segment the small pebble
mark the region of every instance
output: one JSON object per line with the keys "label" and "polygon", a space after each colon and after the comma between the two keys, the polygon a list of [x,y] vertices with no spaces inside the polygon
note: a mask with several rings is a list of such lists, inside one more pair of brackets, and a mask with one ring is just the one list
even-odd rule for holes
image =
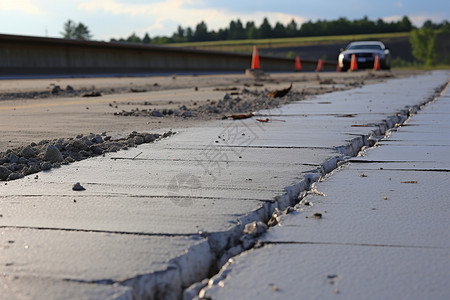
{"label": "small pebble", "polygon": [[322,214],[320,213],[314,213],[313,217],[317,219],[321,219],[322,218]]}
{"label": "small pebble", "polygon": [[77,191],[82,191],[86,189],[78,182],[77,183],[73,185],[72,190]]}

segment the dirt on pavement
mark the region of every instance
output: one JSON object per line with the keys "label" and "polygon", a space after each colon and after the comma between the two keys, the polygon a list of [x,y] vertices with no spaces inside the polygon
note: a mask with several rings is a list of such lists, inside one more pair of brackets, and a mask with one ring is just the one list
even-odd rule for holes
{"label": "dirt on pavement", "polygon": [[[219,75],[148,77],[39,79],[13,80],[0,80],[0,152],[5,152],[9,149],[15,149],[45,140],[75,137],[79,135],[99,134],[103,133],[115,137],[125,137],[134,131],[143,132],[163,133],[172,129],[196,126],[208,126],[207,120],[226,118],[233,114],[242,114],[275,107],[317,95],[345,89],[357,88],[363,85],[378,82],[392,78],[409,76],[420,73],[420,71],[360,71],[344,73],[327,72],[321,73],[289,73],[272,74],[259,78],[237,74]],[[273,98],[267,96],[271,90],[287,88],[292,83],[292,89],[285,97]]]}

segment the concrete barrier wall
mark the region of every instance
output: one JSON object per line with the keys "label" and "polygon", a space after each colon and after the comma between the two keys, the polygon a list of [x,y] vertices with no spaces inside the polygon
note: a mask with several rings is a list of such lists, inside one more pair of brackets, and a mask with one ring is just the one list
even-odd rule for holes
{"label": "concrete barrier wall", "polygon": [[[180,72],[210,72],[243,71],[251,66],[251,55],[226,52],[220,52],[137,44],[113,43],[19,36],[9,35],[0,35],[0,75],[59,75],[82,74],[106,74]],[[260,56],[261,68],[265,71],[294,71],[294,59],[289,59]],[[317,61],[302,61],[302,70],[315,70]],[[326,63],[324,67],[334,71],[336,65],[331,63]]]}

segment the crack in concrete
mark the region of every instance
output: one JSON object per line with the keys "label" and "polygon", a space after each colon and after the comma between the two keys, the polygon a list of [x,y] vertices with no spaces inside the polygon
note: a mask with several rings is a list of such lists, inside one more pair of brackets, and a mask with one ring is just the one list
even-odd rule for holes
{"label": "crack in concrete", "polygon": [[32,230],[55,231],[77,232],[98,233],[102,233],[122,235],[146,236],[153,236],[174,237],[179,236],[184,237],[203,238],[203,236],[198,233],[153,233],[137,232],[117,231],[101,230],[87,229],[65,228],[42,227],[26,226],[0,226],[1,229],[28,229]]}
{"label": "crack in concrete", "polygon": [[408,248],[429,249],[448,249],[448,248],[428,246],[405,245],[396,245],[382,244],[360,243],[349,243],[327,242],[321,242],[301,241],[259,241],[258,246],[272,245],[281,244],[281,245],[286,244],[309,245],[332,245],[351,246],[374,247],[400,248]]}
{"label": "crack in concrete", "polygon": [[[110,159],[117,160],[126,160],[143,161],[147,161],[178,162],[209,162],[209,160],[205,159],[206,160],[200,159],[165,159],[143,158],[139,158],[135,159],[126,157],[113,157]],[[218,159],[214,161],[218,163],[238,164],[240,165],[244,163],[253,163],[253,161],[239,160],[231,161],[233,160],[220,160]],[[301,166],[301,165],[310,166],[314,164],[306,163],[291,163],[273,162],[272,165],[292,165]],[[313,165],[316,166],[320,166],[317,164]]]}
{"label": "crack in concrete", "polygon": [[[157,198],[166,199],[192,199],[213,200],[228,201],[226,200],[235,201],[256,201],[264,203],[269,202],[273,202],[276,200],[272,200],[253,198],[223,198],[203,196],[197,196],[193,197],[187,196],[152,195],[140,195],[120,193],[101,193],[101,196],[107,196],[108,198],[112,198],[116,197],[119,198],[126,197],[142,199],[159,199]],[[60,198],[91,198],[97,194],[76,195],[66,194],[31,194],[27,195],[19,194],[10,194],[5,196],[0,196],[0,199],[7,199],[11,197],[31,198],[36,197],[52,197],[52,196]],[[261,188],[262,189],[246,189],[246,191],[250,190],[259,191],[264,191],[279,192],[279,190],[273,190]],[[222,187],[222,189],[227,190],[236,190],[231,188]]]}
{"label": "crack in concrete", "polygon": [[221,144],[215,146],[222,148],[240,148],[259,149],[310,149],[317,150],[315,149],[328,150],[335,150],[334,148],[330,147],[323,147],[293,146],[275,146],[253,145],[255,146],[249,145],[241,145],[243,146],[235,145],[219,145]]}
{"label": "crack in concrete", "polygon": [[369,164],[372,163],[430,163],[430,161],[419,161],[415,160],[411,161],[398,161],[392,160],[388,161],[378,160],[363,160],[355,159],[351,159],[347,161],[353,163]]}
{"label": "crack in concrete", "polygon": [[[387,168],[383,168],[381,169],[377,169],[377,171],[395,171],[412,172],[450,172],[450,170],[448,169],[403,169]],[[358,170],[374,170],[372,169],[364,169],[362,168]]]}

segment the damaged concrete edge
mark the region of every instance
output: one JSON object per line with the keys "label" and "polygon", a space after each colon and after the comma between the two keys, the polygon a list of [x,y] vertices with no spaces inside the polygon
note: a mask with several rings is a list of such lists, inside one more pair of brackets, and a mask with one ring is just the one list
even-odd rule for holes
{"label": "damaged concrete edge", "polygon": [[185,250],[185,254],[170,260],[166,269],[147,274],[142,274],[121,281],[101,280],[89,283],[127,286],[131,288],[133,299],[207,299],[207,289],[218,285],[228,275],[231,270],[229,266],[233,262],[232,258],[254,247],[257,243],[257,237],[264,233],[268,227],[276,225],[279,217],[290,212],[310,191],[314,190],[314,185],[326,175],[330,174],[335,170],[366,149],[375,146],[377,141],[388,136],[390,130],[403,124],[413,115],[417,113],[423,106],[437,100],[444,90],[448,87],[448,82],[435,90],[435,93],[420,104],[406,108],[391,116],[377,124],[372,125],[377,128],[368,134],[351,139],[347,145],[335,147],[337,155],[322,163],[320,167],[305,174],[302,180],[295,184],[285,188],[285,194],[276,197],[273,201],[266,201],[257,209],[238,219],[237,224],[225,231],[209,233],[205,232],[190,236],[194,239],[199,239],[198,243]]}
{"label": "damaged concrete edge", "polygon": [[[419,105],[409,106],[395,114],[382,121],[378,124],[374,124],[375,128],[371,133],[357,137],[349,141],[348,145],[336,147],[336,151],[341,154],[324,162],[321,167],[309,173],[305,174],[303,180],[296,184],[285,188],[286,193],[278,197],[275,202],[266,203],[263,207],[245,217],[250,221],[254,215],[262,216],[260,220],[251,221],[256,223],[255,227],[264,225],[266,229],[277,224],[280,216],[288,213],[293,210],[295,205],[299,203],[306,196],[309,191],[313,192],[314,185],[326,176],[330,176],[335,170],[348,163],[349,159],[358,155],[375,146],[379,140],[387,138],[390,134],[391,130],[402,125],[425,106],[437,101],[445,92],[449,85],[449,81],[435,89],[434,93]],[[245,246],[245,240],[251,240],[249,247],[243,247],[243,251],[238,252],[234,246],[226,250],[218,263],[221,268],[219,272],[208,280],[196,283],[184,291],[183,300],[198,299],[209,299],[207,293],[208,289],[220,286],[220,282],[226,278],[231,271],[231,266],[233,263],[232,257],[254,247],[257,243],[256,238],[266,230],[256,235],[252,236],[247,233],[243,230],[239,238]],[[240,227],[245,229],[245,224],[241,224]]]}

